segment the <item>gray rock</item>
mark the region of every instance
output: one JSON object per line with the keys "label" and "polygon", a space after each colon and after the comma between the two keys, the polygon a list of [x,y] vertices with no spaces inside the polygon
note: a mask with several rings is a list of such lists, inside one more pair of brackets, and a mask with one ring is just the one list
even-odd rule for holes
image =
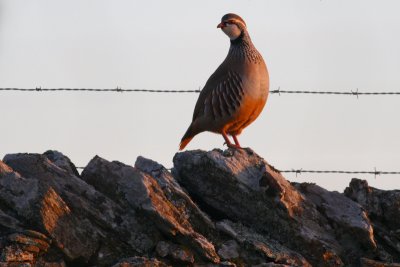
{"label": "gray rock", "polygon": [[386,263],[373,260],[365,258],[361,258],[360,263],[360,267],[400,267],[400,263]]}
{"label": "gray rock", "polygon": [[238,250],[239,248],[237,243],[233,240],[229,240],[224,243],[223,243],[221,247],[218,251],[218,255],[223,259],[225,260],[234,259],[239,257],[239,253]]}
{"label": "gray rock", "polygon": [[221,262],[217,264],[195,264],[192,266],[197,267],[225,267],[227,266],[232,267],[236,267],[237,265],[235,263],[227,261],[223,261],[225,262]]}
{"label": "gray rock", "polygon": [[156,247],[156,250],[157,254],[161,257],[165,257],[169,255],[170,251],[170,243],[164,241],[159,241]]}
{"label": "gray rock", "polygon": [[[22,225],[30,229],[35,229],[51,238],[55,251],[60,250],[69,262],[86,262],[93,261],[99,264],[111,264],[117,258],[127,252],[136,253],[152,247],[152,243],[145,230],[140,226],[132,212],[126,212],[123,208],[83,181],[71,171],[59,167],[49,160],[46,156],[37,154],[15,154],[4,157],[4,163],[0,161],[0,201],[4,203],[2,211],[10,216],[17,217]],[[100,257],[100,255],[109,255],[113,256]]]}
{"label": "gray rock", "polygon": [[157,245],[156,250],[157,254],[161,257],[168,257],[174,262],[176,262],[182,264],[190,264],[194,263],[194,256],[192,252],[191,251],[173,243],[164,241],[160,241]]}
{"label": "gray rock", "polygon": [[[190,194],[193,198],[204,204],[204,208],[209,207],[216,218],[225,218],[234,221],[240,221],[246,225],[250,225],[259,231],[269,234],[273,238],[307,256],[309,261],[317,265],[327,264],[324,258],[333,266],[343,266],[340,256],[340,246],[333,234],[325,229],[324,224],[320,224],[319,220],[325,220],[309,201],[278,172],[250,149],[229,149],[224,152],[219,150],[214,150],[209,152],[197,151],[189,151],[176,154],[174,158],[174,175]],[[298,246],[299,242],[303,246]]]}
{"label": "gray rock", "polygon": [[314,184],[289,183],[278,171],[249,149],[230,149],[223,151],[190,151],[177,154],[174,159],[173,175],[161,165],[140,156],[133,167],[117,161],[110,162],[97,156],[92,159],[80,176],[70,158],[57,151],[48,151],[43,154],[8,154],[0,164],[0,266],[64,267],[69,266],[283,266],[400,266],[396,262],[400,262],[400,190],[385,191],[369,187],[365,181],[354,179],[343,194],[328,191]]}
{"label": "gray rock", "polygon": [[228,220],[217,222],[217,225],[224,225],[224,229],[229,229],[228,233],[235,232],[234,238],[237,242],[238,246],[236,249],[240,255],[240,259],[247,263],[248,265],[269,264],[281,264],[293,266],[304,267],[311,266],[307,260],[303,256],[296,252],[291,250],[275,241],[269,238],[238,222],[234,223]]}
{"label": "gray rock", "polygon": [[292,265],[280,264],[278,264],[271,262],[267,263],[264,263],[251,266],[254,267],[292,267]]}
{"label": "gray rock", "polygon": [[204,236],[195,230],[194,225],[201,225],[202,231],[206,231],[205,228],[213,226],[208,217],[202,213],[194,203],[181,189],[167,170],[157,163],[140,158],[135,168],[119,162],[109,162],[96,156],[88,165],[82,173],[82,179],[88,183],[93,185],[96,189],[128,209],[134,210],[143,216],[143,223],[146,224],[152,223],[146,227],[160,233],[167,236],[177,243],[187,247],[202,259],[213,262],[219,262],[219,258],[215,251],[213,244],[208,241]]}
{"label": "gray rock", "polygon": [[[303,183],[296,187],[305,195],[307,200],[312,202],[321,215],[326,218],[329,225],[328,229],[334,233],[336,239],[341,244],[342,248],[341,250],[346,251],[347,260],[353,262],[357,262],[360,257],[364,255],[375,255],[377,247],[374,237],[373,227],[367,215],[362,206],[343,195],[337,192],[331,192],[314,184]],[[363,249],[359,250],[361,246]]]}
{"label": "gray rock", "polygon": [[135,168],[149,175],[154,178],[162,189],[165,196],[172,205],[178,209],[180,213],[180,217],[188,221],[196,231],[201,233],[204,235],[211,235],[215,234],[215,227],[209,216],[199,209],[199,208],[182,188],[171,174],[170,172],[166,170],[163,166],[149,159],[139,156],[135,163]]}
{"label": "gray rock", "polygon": [[369,216],[373,226],[375,238],[380,241],[378,244],[378,252],[380,260],[400,262],[400,237],[398,233],[400,232],[400,190],[393,190],[389,191],[381,190],[369,186],[365,180],[356,179],[352,179],[351,183],[345,190],[345,195],[351,199],[357,202],[365,209]]}
{"label": "gray rock", "polygon": [[71,160],[60,152],[53,150],[47,150],[43,155],[47,157],[52,163],[71,174],[75,175],[75,176],[79,177],[79,173],[74,165]]}
{"label": "gray rock", "polygon": [[400,230],[400,190],[393,190],[389,191],[381,190],[371,187],[368,185],[367,181],[358,179],[352,179],[351,183],[345,190],[345,195],[351,199],[355,201],[365,208],[366,211],[375,218],[385,221],[385,225],[389,228],[393,230]]}
{"label": "gray rock", "polygon": [[[257,155],[250,149],[229,149],[224,151],[214,150],[209,152],[199,151],[189,151],[176,154],[174,158],[174,165],[173,174],[179,182],[200,205],[216,219],[227,219],[233,221],[238,221],[271,238],[304,256],[311,264],[319,266],[341,266],[358,264],[360,257],[378,257],[382,256],[377,245],[372,224],[362,206],[349,199],[342,194],[335,192],[330,192],[313,184],[291,184],[274,168]],[[217,223],[217,228],[231,237],[236,237],[237,233],[223,225]],[[270,246],[260,245],[255,245],[259,250],[269,254]],[[392,238],[392,246],[398,246]]]}
{"label": "gray rock", "polygon": [[232,238],[236,239],[237,240],[239,239],[240,243],[241,242],[245,241],[239,237],[237,232],[233,229],[228,221],[220,221],[216,223],[216,227],[218,230]]}
{"label": "gray rock", "polygon": [[166,267],[169,266],[160,261],[156,259],[151,258],[151,259],[144,257],[133,257],[129,258],[126,258],[119,261],[119,262],[112,266],[113,267]]}

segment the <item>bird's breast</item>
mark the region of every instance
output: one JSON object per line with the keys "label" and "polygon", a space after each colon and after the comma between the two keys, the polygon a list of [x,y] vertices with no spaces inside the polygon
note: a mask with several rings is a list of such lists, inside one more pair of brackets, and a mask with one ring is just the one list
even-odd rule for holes
{"label": "bird's breast", "polygon": [[256,64],[252,64],[244,69],[242,77],[243,83],[244,99],[252,102],[256,101],[265,102],[267,99],[269,91],[269,77],[267,67],[263,61]]}

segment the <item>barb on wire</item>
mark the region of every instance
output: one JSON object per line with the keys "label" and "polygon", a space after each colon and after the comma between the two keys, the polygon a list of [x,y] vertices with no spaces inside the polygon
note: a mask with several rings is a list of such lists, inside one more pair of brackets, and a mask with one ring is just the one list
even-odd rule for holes
{"label": "barb on wire", "polygon": [[376,180],[376,176],[381,174],[381,172],[376,170],[376,167],[374,167],[374,172],[375,170],[374,177]]}
{"label": "barb on wire", "polygon": [[355,94],[358,100],[359,96],[358,87],[355,92],[351,91],[351,92],[354,96]]}
{"label": "barb on wire", "polygon": [[296,178],[299,174],[300,176],[302,172],[302,169],[296,170],[291,169],[293,170],[291,171],[294,171],[296,175]]}
{"label": "barb on wire", "polygon": [[400,171],[396,172],[397,171],[377,171],[375,167],[373,171],[356,171],[336,170],[302,170],[304,169],[279,170],[279,172],[286,173],[295,173],[296,175],[304,173],[318,173],[327,174],[331,173],[342,174],[372,174],[376,177],[378,175],[400,175]]}
{"label": "barb on wire", "polygon": [[[196,90],[167,90],[145,89],[123,89],[118,86],[115,88],[106,88],[102,89],[98,88],[44,88],[40,87],[30,88],[0,88],[0,91],[10,91],[33,92],[40,92],[71,91],[102,92],[120,92],[118,93],[127,92],[135,92],[158,93],[199,93],[201,92],[200,88]],[[282,94],[307,94],[330,95],[352,95],[357,97],[357,98],[361,95],[400,95],[400,91],[372,92],[360,92],[358,88],[354,91],[322,91],[300,90],[283,90],[279,87],[275,90],[271,90],[269,94],[278,94],[279,96]]]}
{"label": "barb on wire", "polygon": [[278,89],[270,91],[270,94],[277,94],[275,93],[279,94],[280,97],[280,91],[281,93],[280,88],[279,86]]}

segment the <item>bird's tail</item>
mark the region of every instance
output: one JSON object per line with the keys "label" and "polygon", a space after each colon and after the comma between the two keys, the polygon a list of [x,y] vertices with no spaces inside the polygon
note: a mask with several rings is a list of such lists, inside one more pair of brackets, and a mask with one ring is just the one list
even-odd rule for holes
{"label": "bird's tail", "polygon": [[183,150],[187,145],[193,138],[196,134],[196,132],[195,134],[192,128],[192,126],[191,124],[182,138],[180,143],[179,150]]}

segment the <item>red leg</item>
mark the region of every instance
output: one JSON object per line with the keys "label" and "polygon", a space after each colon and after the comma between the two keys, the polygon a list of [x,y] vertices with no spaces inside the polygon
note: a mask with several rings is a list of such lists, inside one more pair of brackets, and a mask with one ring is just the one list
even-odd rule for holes
{"label": "red leg", "polygon": [[229,139],[225,132],[222,132],[222,135],[225,141],[225,145],[226,143],[228,147],[232,146],[232,144]]}
{"label": "red leg", "polygon": [[232,144],[229,139],[225,132],[222,132],[222,135],[225,141],[225,142],[229,148],[241,148],[239,144],[238,146],[236,143],[237,139],[236,138],[235,144]]}
{"label": "red leg", "polygon": [[241,147],[236,135],[232,135],[234,141],[236,146],[238,147],[236,148],[241,148]]}

